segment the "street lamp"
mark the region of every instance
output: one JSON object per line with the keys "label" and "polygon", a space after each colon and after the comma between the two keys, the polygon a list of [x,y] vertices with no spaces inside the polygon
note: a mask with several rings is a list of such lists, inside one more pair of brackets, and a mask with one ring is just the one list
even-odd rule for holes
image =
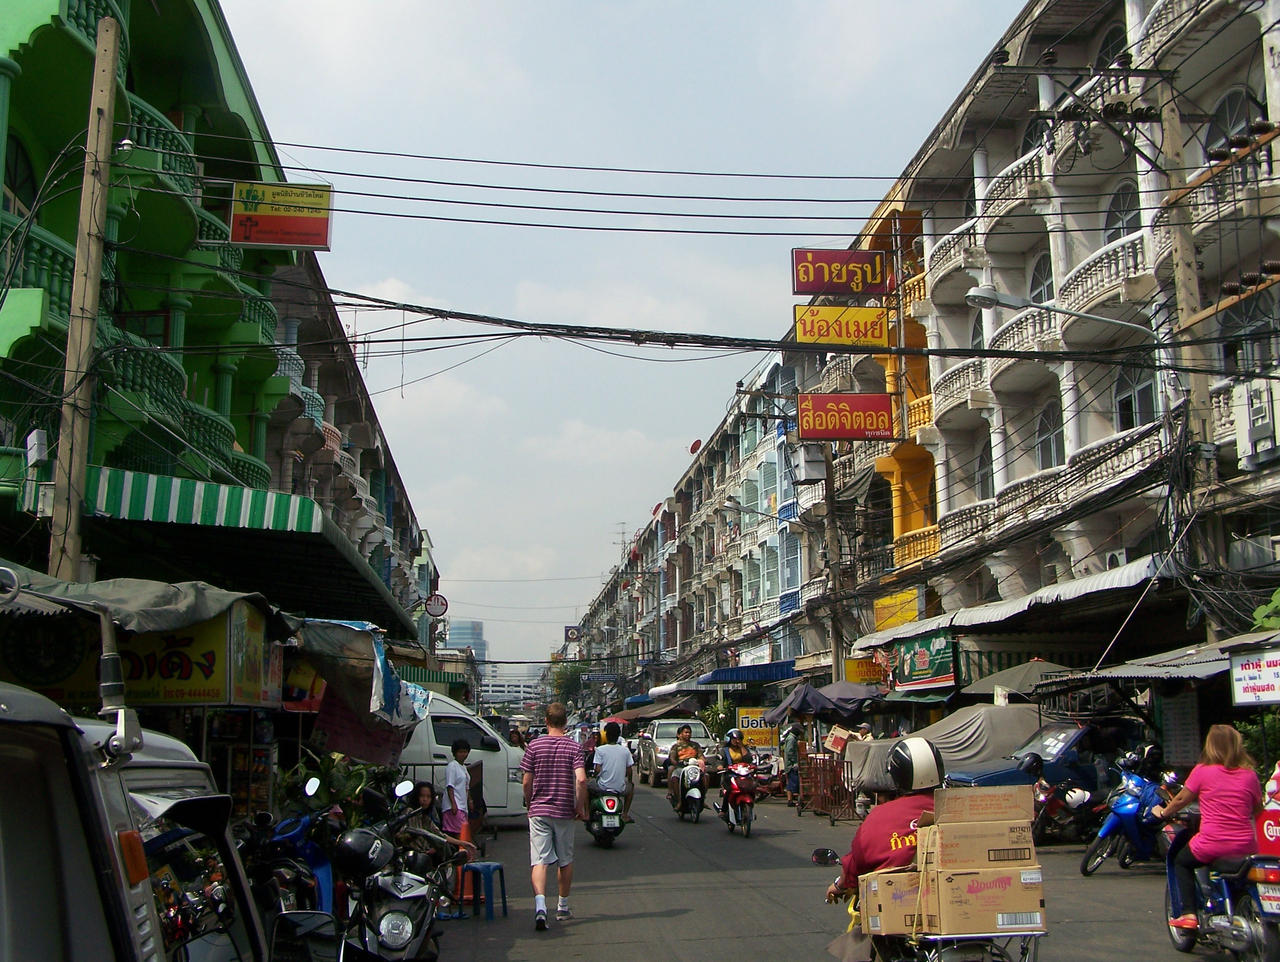
{"label": "street lamp", "polygon": [[1132,329],[1154,339],[1157,345],[1164,345],[1162,339],[1150,328],[1130,322],[1099,315],[1075,311],[1000,292],[992,285],[980,285],[971,288],[964,298],[969,306],[979,309],[988,309],[999,307],[1015,309],[1035,308],[1065,315]]}

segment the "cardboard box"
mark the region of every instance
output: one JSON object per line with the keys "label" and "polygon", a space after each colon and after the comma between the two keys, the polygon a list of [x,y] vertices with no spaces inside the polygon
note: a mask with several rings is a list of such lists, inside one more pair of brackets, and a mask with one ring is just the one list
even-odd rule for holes
{"label": "cardboard box", "polygon": [[923,868],[962,869],[1036,865],[1037,861],[1030,821],[1013,821],[967,822],[946,822],[919,827],[917,834],[917,864]]}
{"label": "cardboard box", "polygon": [[925,932],[937,935],[987,934],[1046,931],[1046,924],[1041,867],[1037,865],[994,869],[928,870],[920,874]]}
{"label": "cardboard box", "polygon": [[893,869],[864,874],[859,880],[859,903],[863,932],[868,935],[895,935],[910,934],[922,930],[923,920],[916,920],[921,910],[920,891],[920,873],[910,869]]}
{"label": "cardboard box", "polygon": [[1032,785],[1024,785],[985,787],[965,787],[938,789],[934,794],[934,822],[980,822],[1033,820],[1034,816],[1034,798]]}
{"label": "cardboard box", "polygon": [[834,725],[823,741],[823,746],[827,751],[838,755],[843,753],[846,744],[852,733],[850,730],[838,725]]}

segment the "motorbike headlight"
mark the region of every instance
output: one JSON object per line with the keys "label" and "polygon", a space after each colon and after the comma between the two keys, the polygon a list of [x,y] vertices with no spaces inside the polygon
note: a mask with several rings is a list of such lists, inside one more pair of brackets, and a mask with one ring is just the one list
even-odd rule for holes
{"label": "motorbike headlight", "polygon": [[386,948],[396,950],[404,948],[409,942],[413,935],[413,922],[406,913],[398,911],[390,911],[383,915],[379,921],[379,941]]}

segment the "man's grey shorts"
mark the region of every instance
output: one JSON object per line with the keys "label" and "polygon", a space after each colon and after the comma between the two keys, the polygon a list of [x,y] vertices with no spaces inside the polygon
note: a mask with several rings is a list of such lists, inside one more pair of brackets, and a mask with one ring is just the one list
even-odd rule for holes
{"label": "man's grey shorts", "polygon": [[543,816],[529,816],[530,860],[532,865],[546,865],[557,864],[562,867],[570,866],[574,860],[574,845],[576,821],[570,818],[554,818]]}

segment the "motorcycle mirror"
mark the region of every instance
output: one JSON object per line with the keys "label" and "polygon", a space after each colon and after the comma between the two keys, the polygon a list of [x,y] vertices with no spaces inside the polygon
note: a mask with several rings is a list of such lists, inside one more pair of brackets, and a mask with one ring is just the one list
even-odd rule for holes
{"label": "motorcycle mirror", "polygon": [[321,783],[319,777],[313,776],[306,781],[304,788],[304,792],[307,797],[312,797],[316,795],[319,790]]}
{"label": "motorcycle mirror", "polygon": [[397,798],[404,798],[412,792],[414,784],[412,780],[404,780],[396,785],[394,789],[394,793]]}
{"label": "motorcycle mirror", "polygon": [[813,851],[810,861],[820,865],[833,865],[839,862],[839,854],[835,851],[829,848],[818,848]]}

